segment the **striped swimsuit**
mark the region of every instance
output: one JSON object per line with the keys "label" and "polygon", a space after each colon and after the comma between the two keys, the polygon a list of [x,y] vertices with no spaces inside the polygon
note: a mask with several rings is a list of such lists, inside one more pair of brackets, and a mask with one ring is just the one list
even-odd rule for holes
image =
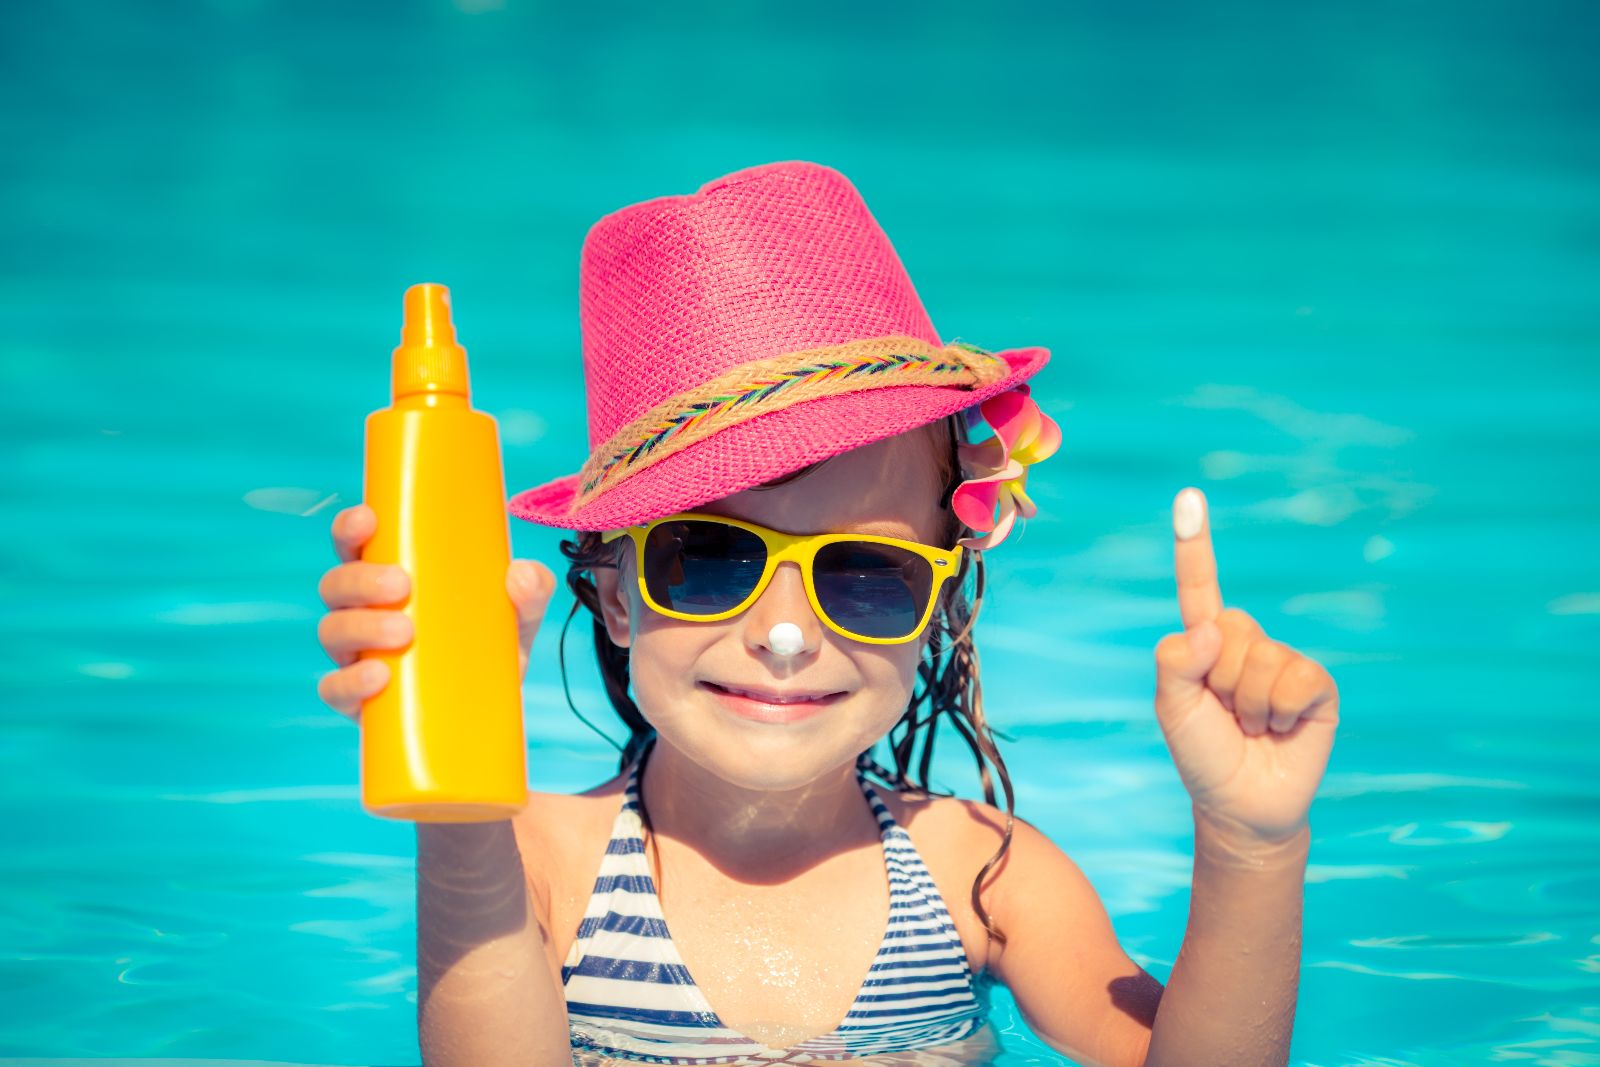
{"label": "striped swimsuit", "polygon": [[908,834],[895,822],[858,767],[857,780],[878,821],[890,883],[890,911],[887,929],[861,990],[842,1023],[831,1032],[784,1049],[770,1048],[723,1025],[688,972],[666,928],[641,835],[638,783],[642,755],[631,764],[625,794],[586,911],[562,969],[573,1049],[628,1060],[674,1064],[808,1063],[925,1048],[963,1039],[984,1027],[992,979],[972,977],[962,945],[941,897]]}

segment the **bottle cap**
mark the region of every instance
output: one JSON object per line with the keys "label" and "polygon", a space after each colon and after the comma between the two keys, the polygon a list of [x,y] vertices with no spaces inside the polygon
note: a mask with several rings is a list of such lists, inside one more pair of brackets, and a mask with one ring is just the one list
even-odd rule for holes
{"label": "bottle cap", "polygon": [[393,351],[393,391],[395,398],[411,394],[435,392],[469,395],[469,381],[465,350],[457,342],[451,316],[449,292],[447,286],[431,283],[420,283],[407,288],[404,297],[404,313],[401,344]]}

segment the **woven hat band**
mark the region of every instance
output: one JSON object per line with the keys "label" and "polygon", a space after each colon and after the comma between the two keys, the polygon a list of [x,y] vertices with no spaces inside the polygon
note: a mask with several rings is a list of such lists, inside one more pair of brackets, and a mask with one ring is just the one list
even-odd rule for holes
{"label": "woven hat band", "polygon": [[573,511],[640,471],[728,427],[813,399],[900,385],[930,385],[974,389],[1004,379],[1012,370],[1003,358],[969,343],[956,342],[940,347],[914,337],[891,335],[778,355],[741,364],[689,390],[669,398],[621,428],[595,450],[579,473],[579,490],[570,504]]}

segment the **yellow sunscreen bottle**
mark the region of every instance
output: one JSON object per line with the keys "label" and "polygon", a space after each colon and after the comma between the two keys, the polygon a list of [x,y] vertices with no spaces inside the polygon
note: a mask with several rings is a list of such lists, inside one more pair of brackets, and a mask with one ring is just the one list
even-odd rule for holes
{"label": "yellow sunscreen bottle", "polygon": [[362,651],[360,658],[385,660],[391,672],[385,688],[363,704],[360,717],[362,804],[374,816],[422,822],[482,822],[508,818],[527,804],[526,764],[516,610],[505,584],[510,559],[509,528],[497,424],[489,414],[470,408],[466,352],[456,341],[447,287],[420,283],[405,291],[402,342],[393,352],[393,406],[372,412],[366,420],[365,501],[376,513],[376,532],[362,550],[362,560],[401,565],[411,580],[409,597],[390,608],[410,617],[414,637],[404,648]]}

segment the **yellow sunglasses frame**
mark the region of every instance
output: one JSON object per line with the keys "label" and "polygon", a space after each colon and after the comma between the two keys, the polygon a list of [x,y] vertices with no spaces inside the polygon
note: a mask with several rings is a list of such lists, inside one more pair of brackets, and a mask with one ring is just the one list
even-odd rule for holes
{"label": "yellow sunglasses frame", "polygon": [[[763,594],[781,562],[794,562],[800,569],[807,598],[817,618],[832,631],[857,642],[888,645],[906,643],[917,639],[927,627],[943,584],[957,573],[963,548],[940,549],[918,542],[883,536],[856,533],[788,534],[745,521],[708,513],[684,512],[617,530],[601,532],[601,540],[606,544],[628,535],[634,543],[636,582],[644,600],[651,609],[667,617],[688,621],[711,622],[731,619],[750,607]],[[767,548],[764,570],[750,594],[735,607],[715,614],[690,614],[663,607],[652,598],[645,581],[643,563],[644,542],[651,531],[660,524],[685,520],[704,521],[734,527],[757,535]],[[929,561],[934,577],[925,609],[916,627],[904,637],[884,638],[856,634],[835,623],[820,604],[815,589],[813,568],[816,554],[824,546],[844,542],[861,542],[899,547]]]}

